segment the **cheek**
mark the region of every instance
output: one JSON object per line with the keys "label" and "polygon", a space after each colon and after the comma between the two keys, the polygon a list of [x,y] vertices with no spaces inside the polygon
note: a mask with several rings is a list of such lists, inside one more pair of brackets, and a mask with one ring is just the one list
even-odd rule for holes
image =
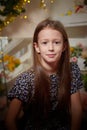
{"label": "cheek", "polygon": [[40,53],[44,53],[47,52],[47,48],[43,47],[39,47]]}
{"label": "cheek", "polygon": [[57,50],[57,55],[58,59],[60,59],[62,55],[63,51],[62,48],[61,50]]}
{"label": "cheek", "polygon": [[59,47],[56,51],[57,53],[61,55],[63,51],[63,47]]}

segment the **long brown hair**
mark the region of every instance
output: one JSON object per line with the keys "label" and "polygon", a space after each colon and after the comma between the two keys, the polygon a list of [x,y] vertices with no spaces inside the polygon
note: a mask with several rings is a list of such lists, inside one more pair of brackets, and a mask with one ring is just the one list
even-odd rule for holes
{"label": "long brown hair", "polygon": [[[70,98],[70,90],[71,82],[70,65],[69,60],[70,58],[69,43],[67,34],[65,29],[61,22],[55,20],[47,19],[39,23],[35,30],[33,38],[33,43],[35,43],[35,41],[38,45],[38,35],[40,31],[47,27],[49,27],[58,31],[62,34],[63,38],[63,43],[65,47],[65,49],[62,54],[61,58],[58,64],[58,73],[60,77],[60,82],[58,92],[58,101],[61,107],[63,105],[68,106],[69,106]],[[40,105],[43,109],[45,113],[46,112],[49,110],[50,106],[50,97],[49,88],[50,84],[47,76],[46,73],[45,73],[43,68],[40,63],[39,58],[39,54],[35,51],[35,47],[34,50],[34,62],[35,78],[35,97],[37,101],[37,103],[38,101]]]}

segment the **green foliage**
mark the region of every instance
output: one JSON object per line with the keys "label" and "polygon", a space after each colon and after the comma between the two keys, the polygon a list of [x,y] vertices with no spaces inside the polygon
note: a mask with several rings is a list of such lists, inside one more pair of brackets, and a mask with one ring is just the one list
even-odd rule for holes
{"label": "green foliage", "polygon": [[0,15],[5,16],[9,15],[9,14],[13,15],[17,16],[15,15],[21,15],[19,14],[25,11],[25,9],[23,8],[21,8],[20,12],[19,9],[15,8],[14,7],[19,4],[20,0],[0,0],[0,6],[4,8],[0,10]]}
{"label": "green foliage", "polygon": [[82,48],[81,48],[78,46],[74,47],[73,48],[73,53],[71,53],[71,57],[72,57],[76,56],[77,58],[81,56]]}

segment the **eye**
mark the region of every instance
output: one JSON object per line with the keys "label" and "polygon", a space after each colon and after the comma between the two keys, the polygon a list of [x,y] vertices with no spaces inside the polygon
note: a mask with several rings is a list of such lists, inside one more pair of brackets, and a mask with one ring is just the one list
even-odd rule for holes
{"label": "eye", "polygon": [[60,44],[62,42],[58,41],[53,42],[56,44]]}
{"label": "eye", "polygon": [[43,42],[41,43],[43,44],[47,44],[47,42],[45,41]]}

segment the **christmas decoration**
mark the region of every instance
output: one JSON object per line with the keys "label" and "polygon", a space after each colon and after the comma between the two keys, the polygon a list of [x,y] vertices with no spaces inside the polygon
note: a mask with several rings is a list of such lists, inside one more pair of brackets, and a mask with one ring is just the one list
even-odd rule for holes
{"label": "christmas decoration", "polygon": [[[0,0],[0,31],[2,31],[2,29],[8,25],[16,19],[16,17],[20,15],[26,11],[25,6],[26,4],[30,4],[31,2],[31,0]],[[44,9],[46,9],[47,5],[47,2],[48,0],[40,0],[40,7]],[[51,3],[54,3],[54,0],[49,0],[50,4]],[[26,15],[22,17],[25,19],[27,19],[27,15]]]}
{"label": "christmas decoration", "polygon": [[25,3],[30,3],[30,0],[0,0],[0,31],[6,26],[15,20],[16,17],[22,13],[26,12],[25,11],[25,8],[23,7],[27,4]]}

